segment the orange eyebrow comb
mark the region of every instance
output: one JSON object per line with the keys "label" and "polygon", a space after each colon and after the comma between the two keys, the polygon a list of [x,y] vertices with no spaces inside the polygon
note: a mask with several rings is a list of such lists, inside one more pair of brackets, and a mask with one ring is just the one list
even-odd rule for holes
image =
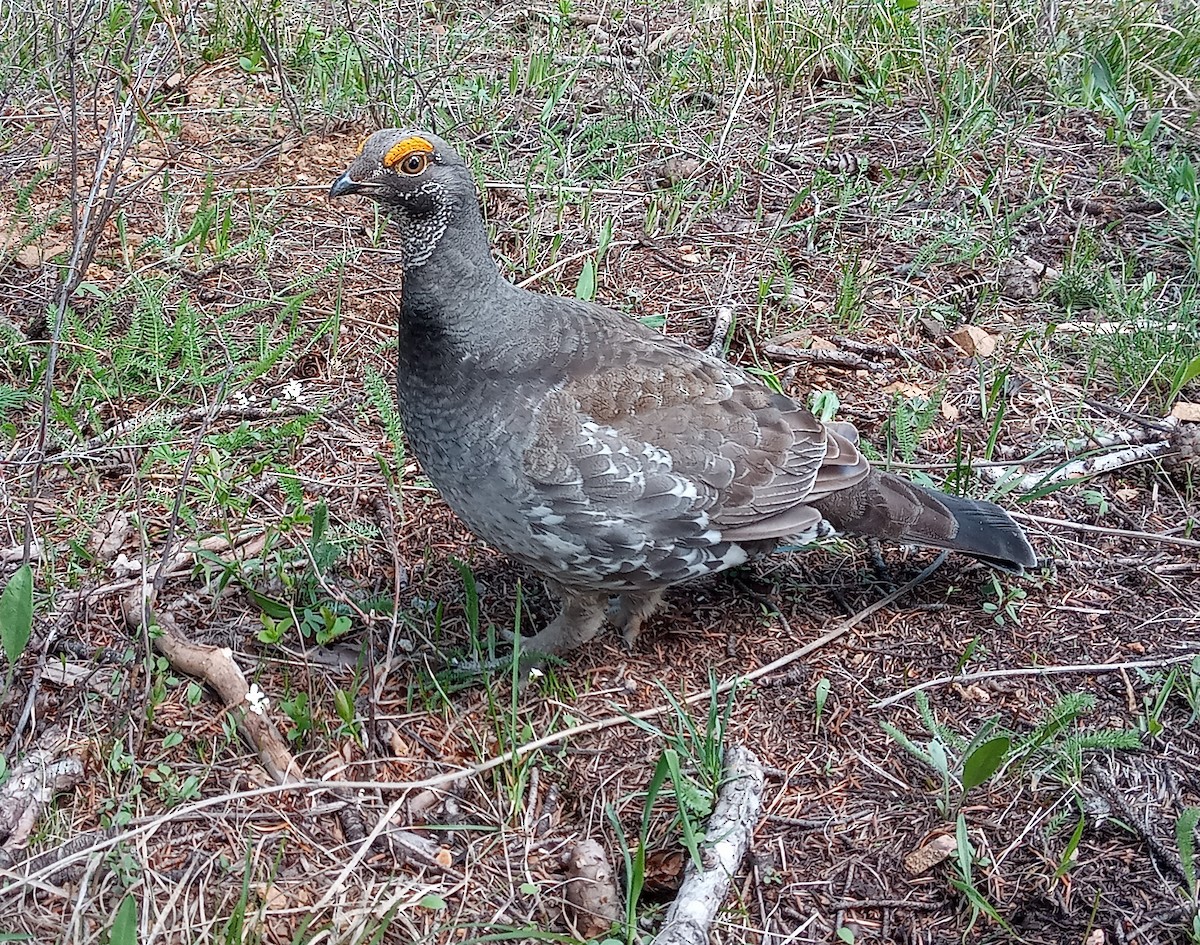
{"label": "orange eyebrow comb", "polygon": [[412,136],[402,140],[392,147],[385,155],[383,159],[383,166],[390,168],[414,152],[432,154],[435,150],[432,144],[424,138],[417,136]]}

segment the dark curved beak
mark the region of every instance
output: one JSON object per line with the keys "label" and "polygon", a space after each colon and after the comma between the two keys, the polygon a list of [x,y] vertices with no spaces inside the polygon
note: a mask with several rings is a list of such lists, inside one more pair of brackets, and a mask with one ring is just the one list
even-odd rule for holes
{"label": "dark curved beak", "polygon": [[369,188],[353,179],[350,175],[350,171],[348,170],[334,180],[330,188],[329,195],[330,198],[335,198],[363,192]]}

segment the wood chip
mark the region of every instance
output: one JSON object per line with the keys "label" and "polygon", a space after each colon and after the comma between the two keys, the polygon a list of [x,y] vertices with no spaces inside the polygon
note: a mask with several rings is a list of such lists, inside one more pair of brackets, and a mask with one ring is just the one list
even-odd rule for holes
{"label": "wood chip", "polygon": [[904,862],[906,870],[912,875],[919,875],[928,871],[949,857],[956,847],[956,842],[953,836],[946,833],[935,837],[922,847],[906,856]]}
{"label": "wood chip", "polygon": [[881,392],[887,394],[899,394],[905,397],[912,398],[923,398],[928,397],[928,391],[916,385],[902,381],[896,381],[882,388]]}
{"label": "wood chip", "polygon": [[1175,403],[1171,410],[1170,416],[1185,422],[1200,422],[1200,404],[1182,401]]}

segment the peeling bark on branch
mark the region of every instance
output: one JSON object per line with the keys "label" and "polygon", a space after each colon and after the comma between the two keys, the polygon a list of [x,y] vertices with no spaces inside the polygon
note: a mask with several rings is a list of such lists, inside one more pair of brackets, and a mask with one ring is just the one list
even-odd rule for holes
{"label": "peeling bark on branch", "polygon": [[1168,463],[1194,464],[1200,456],[1200,438],[1196,425],[1182,423],[1173,416],[1155,423],[1155,429],[1140,428],[1072,440],[1050,442],[1046,445],[1052,450],[1067,453],[1126,444],[1124,448],[1068,461],[1048,470],[1027,473],[1021,464],[985,466],[979,468],[980,475],[994,483],[1003,483],[1021,491],[1031,491],[1040,487],[1077,478],[1094,477],[1140,463],[1156,460]]}
{"label": "peeling bark on branch", "polygon": [[706,842],[703,849],[704,867],[699,869],[689,860],[680,890],[667,912],[662,929],[654,939],[655,945],[706,945],[709,930],[728,892],[732,879],[747,851],[761,811],[764,776],[762,765],[751,751],[741,746],[732,746],[725,752],[725,781],[705,832]]}
{"label": "peeling bark on branch", "polygon": [[43,810],[55,794],[71,790],[84,778],[83,759],[67,752],[69,742],[61,729],[53,728],[44,733],[38,740],[38,746],[27,754],[23,760],[13,768],[10,778],[0,788],[0,867],[8,867],[13,861],[13,853],[24,848]]}
{"label": "peeling bark on branch", "polygon": [[857,370],[880,371],[886,370],[886,365],[864,357],[854,352],[823,349],[804,349],[768,344],[761,348],[768,358],[775,361],[797,362],[796,361],[811,363],[819,366],[839,368],[845,370]]}

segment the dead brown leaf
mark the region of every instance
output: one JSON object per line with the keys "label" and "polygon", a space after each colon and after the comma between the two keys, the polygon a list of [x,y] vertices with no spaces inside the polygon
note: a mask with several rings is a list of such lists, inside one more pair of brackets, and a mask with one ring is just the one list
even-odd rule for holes
{"label": "dead brown leaf", "polygon": [[998,339],[983,329],[975,325],[963,325],[950,334],[950,340],[961,350],[969,356],[990,357],[997,347]]}

